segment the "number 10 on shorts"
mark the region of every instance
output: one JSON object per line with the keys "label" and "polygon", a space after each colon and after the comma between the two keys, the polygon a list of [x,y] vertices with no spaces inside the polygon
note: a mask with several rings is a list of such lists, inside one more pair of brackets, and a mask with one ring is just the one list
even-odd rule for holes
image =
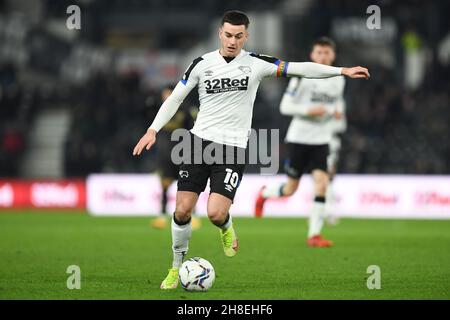
{"label": "number 10 on shorts", "polygon": [[233,170],[229,168],[225,168],[226,172],[227,172],[224,181],[224,183],[229,184],[234,188],[236,188],[239,180],[239,176],[237,172],[233,172]]}

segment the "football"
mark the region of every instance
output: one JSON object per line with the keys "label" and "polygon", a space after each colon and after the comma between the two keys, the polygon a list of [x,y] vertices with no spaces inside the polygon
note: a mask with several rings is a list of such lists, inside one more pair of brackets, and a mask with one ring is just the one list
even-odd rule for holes
{"label": "football", "polygon": [[195,257],[187,260],[183,263],[180,269],[179,274],[179,278],[181,285],[185,290],[190,291],[205,291],[209,290],[212,286],[214,282],[215,278],[215,271],[211,263],[204,259],[200,257]]}

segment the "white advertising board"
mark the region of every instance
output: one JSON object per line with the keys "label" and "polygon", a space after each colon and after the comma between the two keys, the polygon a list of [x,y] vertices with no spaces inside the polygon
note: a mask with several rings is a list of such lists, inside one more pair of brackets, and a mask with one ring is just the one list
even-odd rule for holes
{"label": "white advertising board", "polygon": [[[363,218],[409,218],[450,219],[450,176],[356,175],[340,175],[335,178],[333,185],[335,196],[333,211],[337,216]],[[157,215],[160,211],[161,188],[159,182],[159,178],[155,175],[90,175],[87,181],[87,205],[89,212],[95,215]],[[314,198],[312,179],[308,174],[302,178],[298,191],[290,198],[269,199],[266,203],[263,216],[282,217],[293,217],[306,216]],[[255,199],[262,186],[279,184],[285,181],[285,176],[281,175],[271,176],[264,176],[248,174],[243,177],[230,212],[235,216],[253,216]],[[200,196],[196,209],[197,214],[205,217],[209,192],[209,186]],[[176,183],[169,188],[168,211],[173,212],[175,207]]]}

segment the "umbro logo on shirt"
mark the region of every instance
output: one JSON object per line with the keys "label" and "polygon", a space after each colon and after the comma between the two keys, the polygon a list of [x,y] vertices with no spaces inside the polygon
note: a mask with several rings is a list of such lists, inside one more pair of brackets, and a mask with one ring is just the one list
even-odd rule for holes
{"label": "umbro logo on shirt", "polygon": [[205,85],[206,93],[210,94],[221,93],[226,92],[248,90],[249,76],[241,79],[221,78],[222,79],[204,80]]}

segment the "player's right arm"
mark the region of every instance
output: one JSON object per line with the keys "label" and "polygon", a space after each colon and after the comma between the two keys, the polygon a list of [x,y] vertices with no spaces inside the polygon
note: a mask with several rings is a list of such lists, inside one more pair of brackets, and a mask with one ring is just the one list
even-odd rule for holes
{"label": "player's right arm", "polygon": [[172,93],[164,102],[161,106],[154,120],[146,132],[137,143],[133,150],[133,155],[140,155],[144,149],[149,150],[156,141],[156,135],[159,130],[166,125],[175,114],[186,97],[194,87],[196,87],[198,83],[198,73],[195,67],[203,58],[196,58],[191,64],[185,72],[183,77],[174,89]]}

